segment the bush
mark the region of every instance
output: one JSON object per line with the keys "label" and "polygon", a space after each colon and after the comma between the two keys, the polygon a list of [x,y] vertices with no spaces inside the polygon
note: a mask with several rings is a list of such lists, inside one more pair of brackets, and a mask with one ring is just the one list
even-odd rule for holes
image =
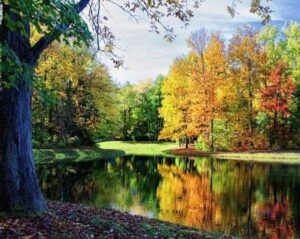
{"label": "bush", "polygon": [[233,148],[234,136],[234,130],[232,125],[227,120],[223,119],[216,119],[214,123],[214,136],[215,146],[215,150],[220,151],[227,151]]}
{"label": "bush", "polygon": [[207,152],[209,151],[209,147],[208,144],[202,136],[199,136],[196,142],[196,149],[199,150]]}

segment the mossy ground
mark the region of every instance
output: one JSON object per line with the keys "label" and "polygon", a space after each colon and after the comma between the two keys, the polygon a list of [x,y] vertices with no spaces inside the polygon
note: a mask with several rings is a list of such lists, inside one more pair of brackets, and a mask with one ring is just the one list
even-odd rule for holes
{"label": "mossy ground", "polygon": [[37,163],[43,162],[43,163],[47,162],[48,163],[60,161],[84,161],[88,160],[107,159],[113,158],[120,157],[125,155],[125,152],[121,150],[111,149],[102,149],[95,147],[91,148],[69,149],[34,149],[34,153],[35,159]]}

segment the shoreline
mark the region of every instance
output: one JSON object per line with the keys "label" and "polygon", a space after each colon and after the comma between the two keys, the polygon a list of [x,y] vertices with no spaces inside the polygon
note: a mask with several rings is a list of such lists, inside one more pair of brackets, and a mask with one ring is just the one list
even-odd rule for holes
{"label": "shoreline", "polygon": [[98,147],[71,148],[63,149],[34,149],[34,154],[36,163],[50,163],[62,161],[72,161],[76,162],[94,160],[109,159],[118,157],[129,156],[152,157],[150,156],[171,157],[211,157],[217,159],[251,162],[276,163],[293,164],[300,164],[300,150],[262,150],[239,152],[219,152],[211,154],[206,152],[200,151],[193,148],[176,148],[177,145],[173,143],[159,142],[142,142],[120,141],[106,141],[98,144]]}
{"label": "shoreline", "polygon": [[246,152],[222,152],[212,153],[212,154],[194,149],[195,148],[174,148],[176,149],[171,149],[167,151],[167,153],[178,156],[183,157],[211,157],[216,159],[231,160],[237,161],[254,162],[275,163],[296,164],[300,164],[300,150],[282,150],[278,151],[274,150],[266,150]]}
{"label": "shoreline", "polygon": [[36,164],[37,163],[49,163],[61,161],[72,161],[76,162],[94,160],[99,159],[107,159],[125,156],[125,152],[121,150],[113,149],[102,149],[98,147],[94,146],[96,147],[75,148],[55,149],[56,148],[50,149],[34,149],[34,155]]}

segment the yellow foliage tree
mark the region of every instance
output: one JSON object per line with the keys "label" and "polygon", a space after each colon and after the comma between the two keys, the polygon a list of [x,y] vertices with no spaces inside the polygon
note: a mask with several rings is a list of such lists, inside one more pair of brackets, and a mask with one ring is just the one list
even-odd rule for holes
{"label": "yellow foliage tree", "polygon": [[229,103],[235,112],[234,116],[231,120],[235,122],[235,130],[238,134],[238,138],[242,140],[236,144],[238,148],[251,148],[255,147],[254,143],[255,143],[254,137],[255,133],[255,120],[258,110],[257,98],[256,97],[259,90],[264,83],[266,75],[265,76],[266,57],[264,52],[258,42],[258,34],[249,27],[246,27],[238,31],[233,37],[230,42],[228,52],[228,59],[230,66],[230,78],[232,87],[228,90],[232,91],[234,95],[232,98],[234,101]]}
{"label": "yellow foliage tree", "polygon": [[[160,139],[167,139],[178,140],[184,137],[186,138],[190,137],[195,136],[194,132],[191,132],[188,126],[191,122],[190,108],[191,104],[191,93],[192,89],[191,72],[192,67],[191,62],[192,57],[190,55],[189,57],[176,59],[174,63],[171,67],[170,73],[163,83],[162,89],[162,93],[163,97],[162,106],[160,110],[160,114],[164,121],[164,127],[160,133]],[[187,146],[187,140],[186,141],[186,148]]]}

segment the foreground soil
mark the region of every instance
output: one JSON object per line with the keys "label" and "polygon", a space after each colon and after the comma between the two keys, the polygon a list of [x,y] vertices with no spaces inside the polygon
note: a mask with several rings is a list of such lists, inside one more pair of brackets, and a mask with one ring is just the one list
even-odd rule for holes
{"label": "foreground soil", "polygon": [[200,151],[196,149],[193,147],[189,148],[178,148],[172,149],[167,151],[169,154],[181,156],[209,156],[209,153],[202,151]]}
{"label": "foreground soil", "polygon": [[30,239],[37,239],[51,238],[55,239],[66,238],[74,238],[78,239],[93,238],[170,238],[189,238],[193,239],[216,238],[226,238],[221,236],[210,236],[202,234],[198,231],[193,229],[139,216],[135,216],[110,209],[101,209],[91,208],[76,204],[49,202],[48,206],[49,210],[45,213],[37,215],[18,214],[10,215],[0,215],[0,238],[15,239],[15,238]]}

